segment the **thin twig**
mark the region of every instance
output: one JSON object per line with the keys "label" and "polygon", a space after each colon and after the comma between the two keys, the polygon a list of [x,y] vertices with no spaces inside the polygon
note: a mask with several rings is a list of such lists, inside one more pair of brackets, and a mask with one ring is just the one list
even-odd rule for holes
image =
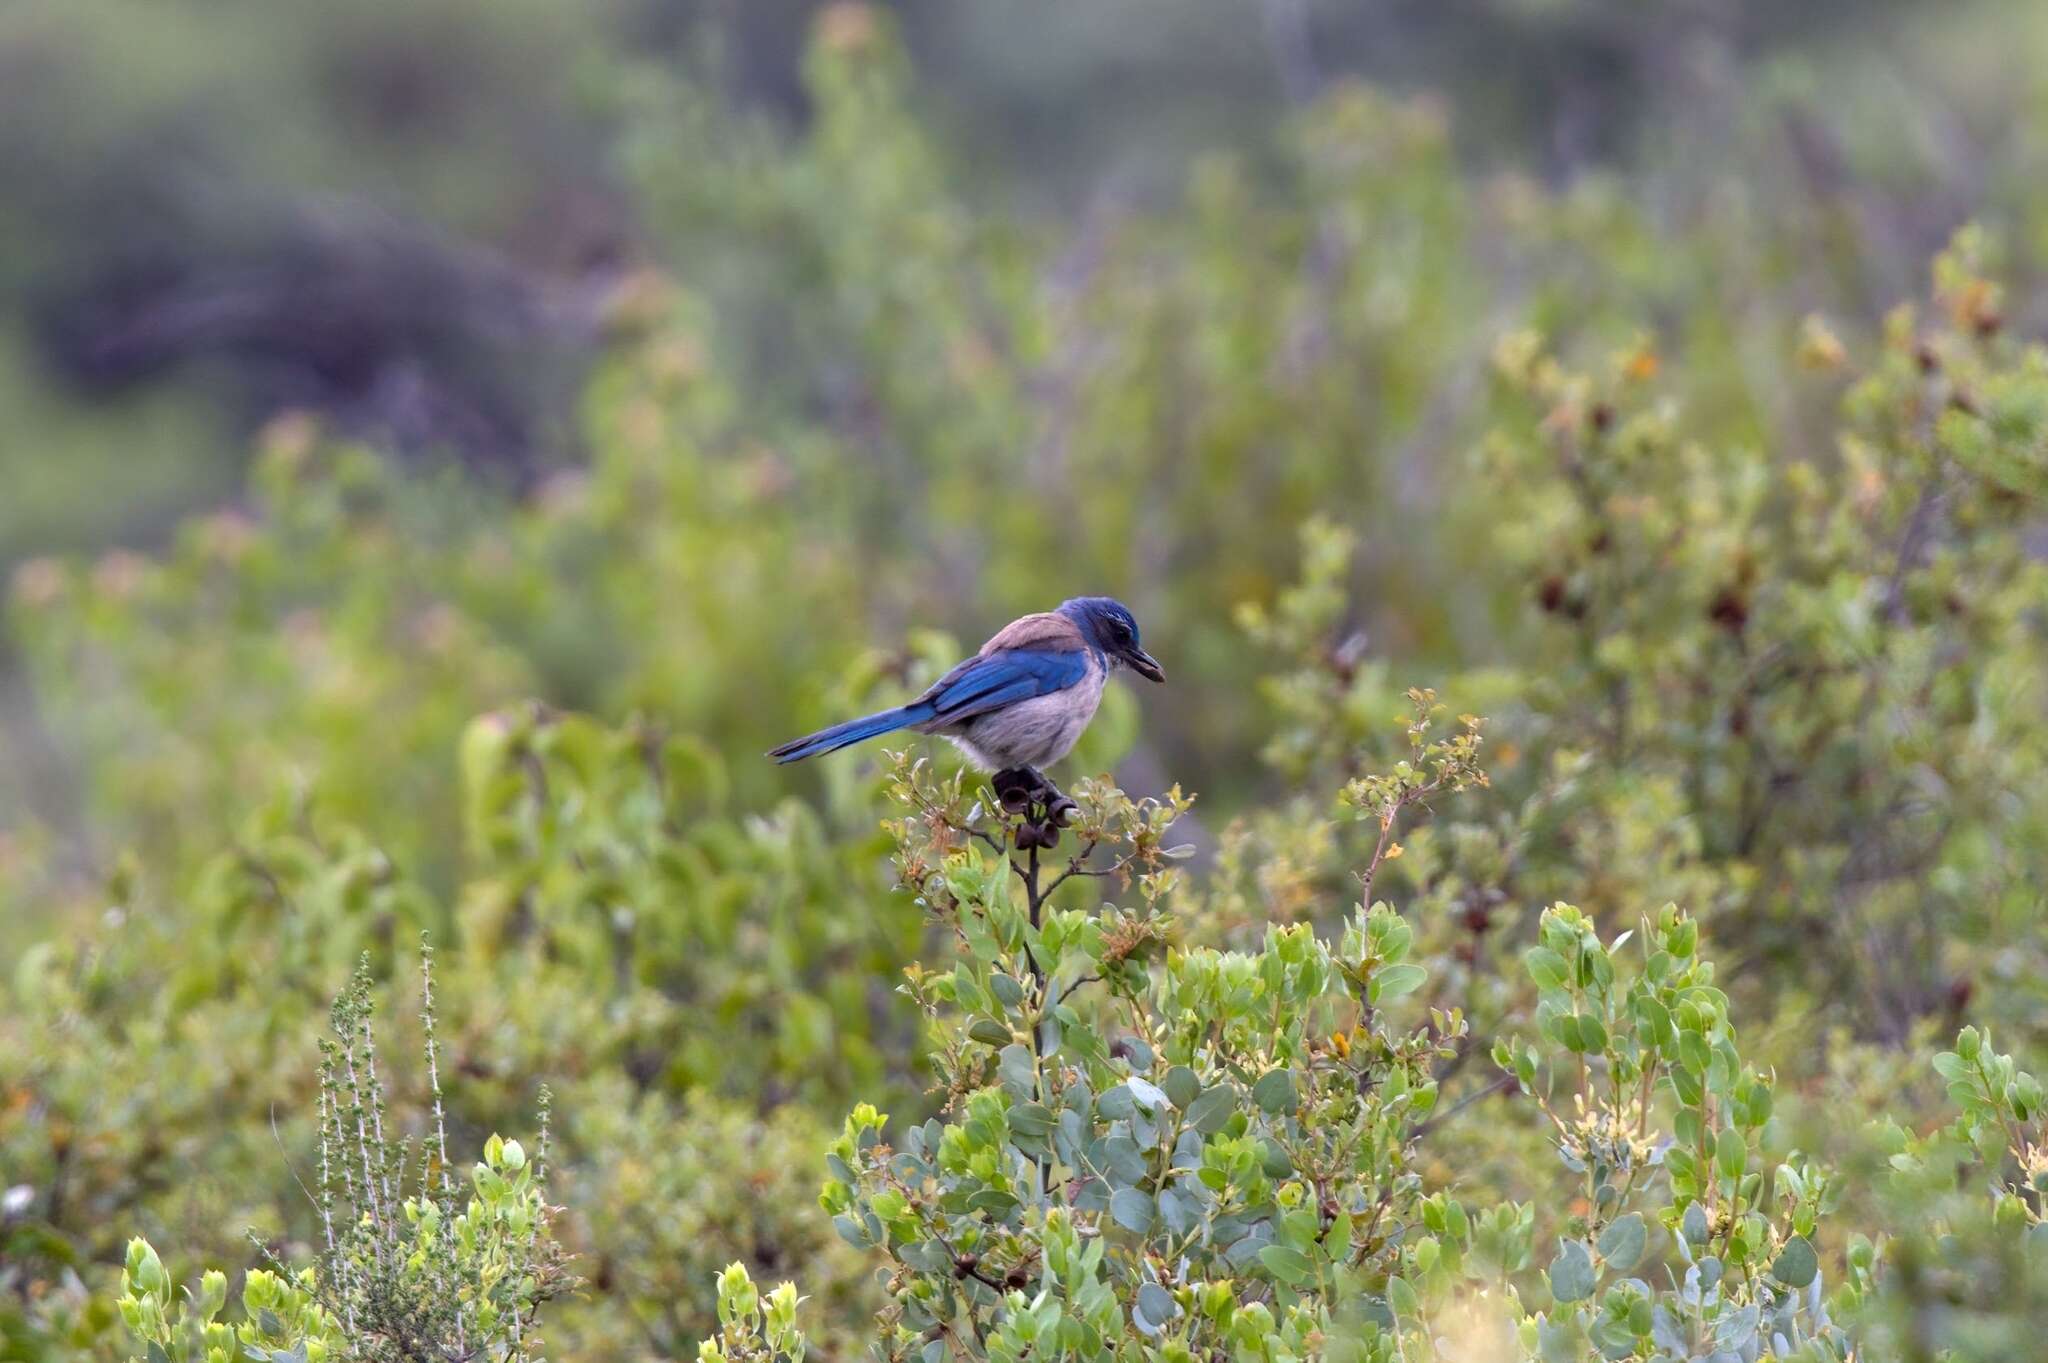
{"label": "thin twig", "polygon": [[1462,1098],[1448,1108],[1411,1128],[1408,1134],[1409,1141],[1419,1139],[1484,1099],[1506,1091],[1518,1082],[1512,1073],[1503,1073],[1485,1085]]}
{"label": "thin twig", "polygon": [[1078,989],[1088,984],[1101,982],[1102,976],[1094,974],[1089,974],[1078,978],[1069,984],[1059,996],[1058,1003],[1062,1004]]}

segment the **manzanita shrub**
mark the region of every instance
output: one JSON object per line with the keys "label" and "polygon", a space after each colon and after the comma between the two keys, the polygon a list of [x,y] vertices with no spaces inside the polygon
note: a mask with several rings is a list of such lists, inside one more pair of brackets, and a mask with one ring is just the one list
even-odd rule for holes
{"label": "manzanita shrub", "polygon": [[[1889,1284],[1870,1241],[1855,1240],[1833,1290],[1822,1247],[1837,1241],[1838,1174],[1781,1142],[1774,1075],[1748,1062],[1694,921],[1668,904],[1612,937],[1573,905],[1547,908],[1521,961],[1535,996],[1528,1027],[1495,1040],[1492,1059],[1538,1112],[1557,1169],[1531,1202],[1472,1205],[1419,1177],[1420,1152],[1462,1114],[1440,1110],[1440,1079],[1468,1031],[1461,1014],[1414,1005],[1425,979],[1406,919],[1385,901],[1360,906],[1329,940],[1303,924],[1270,926],[1254,949],[1209,946],[1217,920],[1174,912],[1185,881],[1171,833],[1191,799],[1134,800],[1104,781],[1082,783],[1063,850],[1043,851],[982,789],[899,753],[888,790],[903,814],[889,824],[900,880],[953,946],[950,969],[911,966],[903,988],[929,1019],[939,1112],[901,1125],[862,1103],[829,1149],[823,1202],[843,1239],[875,1256],[887,1280],[873,1351],[884,1359],[1409,1360],[1497,1359],[1843,1363],[1862,1356],[1852,1320],[1879,1320]],[[1969,1032],[1936,1062],[1964,1112],[1953,1131],[1994,1175],[1994,1221],[2040,1225],[2040,1087]],[[1429,737],[1440,708],[1416,691],[1406,762],[1353,781],[1343,799],[1378,812],[1371,884],[1417,790],[1448,794],[1483,783],[1476,719],[1445,740]],[[765,1343],[739,1308],[699,1357],[796,1357],[804,1346],[792,1321]],[[720,1278],[721,1300],[753,1300],[738,1268]]]}
{"label": "manzanita shrub", "polygon": [[[1462,1014],[1413,1004],[1429,972],[1410,958],[1413,930],[1388,902],[1361,903],[1331,939],[1306,924],[1270,925],[1255,947],[1231,951],[1203,942],[1217,924],[1174,912],[1184,878],[1171,828],[1193,803],[1179,793],[1138,801],[1102,781],[1081,784],[1064,851],[1042,852],[983,791],[899,754],[889,792],[905,813],[890,824],[900,880],[955,948],[950,969],[911,968],[904,987],[930,1021],[940,1112],[900,1127],[869,1105],[857,1106],[829,1153],[824,1203],[843,1237],[886,1264],[889,1302],[878,1319],[877,1356],[891,1358],[1398,1359],[1525,1355],[1534,1358],[1848,1358],[1852,1346],[1825,1306],[1815,1235],[1832,1204],[1830,1175],[1792,1154],[1768,1158],[1771,1078],[1745,1065],[1694,924],[1670,906],[1645,919],[1635,953],[1565,904],[1546,911],[1524,962],[1538,990],[1534,1036],[1500,1039],[1493,1056],[1542,1111],[1563,1168],[1544,1227],[1556,1249],[1538,1252],[1534,1204],[1471,1207],[1419,1177],[1417,1151],[1441,1122],[1439,1077],[1467,1034]],[[1392,853],[1409,807],[1485,783],[1477,719],[1438,739],[1434,696],[1413,692],[1407,759],[1348,784],[1342,802],[1370,814],[1375,849],[1360,878],[1368,887]]]}
{"label": "manzanita shrub", "polygon": [[[900,880],[956,947],[950,969],[911,968],[905,988],[930,1021],[941,1112],[897,1131],[871,1105],[857,1107],[831,1151],[824,1202],[844,1238],[887,1259],[890,1303],[879,1318],[879,1349],[887,1358],[1193,1356],[1392,1358],[1416,1295],[1386,1285],[1442,1266],[1442,1248],[1417,1260],[1426,1191],[1410,1160],[1416,1130],[1437,1109],[1436,1065],[1451,1056],[1466,1027],[1456,1010],[1411,1017],[1401,1004],[1423,981],[1406,922],[1386,903],[1361,904],[1333,942],[1303,924],[1271,926],[1254,949],[1228,951],[1190,939],[1171,910],[1188,846],[1171,844],[1172,825],[1192,804],[1178,792],[1138,801],[1102,781],[1081,784],[1064,854],[1017,849],[1022,823],[962,779],[900,755],[890,789],[905,815],[890,824]],[[1476,724],[1447,740],[1429,740],[1430,702],[1418,694],[1413,759],[1357,797],[1380,808],[1385,848],[1409,793],[1478,783]],[[1514,1211],[1484,1221],[1490,1253],[1508,1254],[1527,1220]]]}
{"label": "manzanita shrub", "polygon": [[735,1261],[717,1279],[719,1335],[701,1343],[697,1356],[701,1363],[803,1363],[810,1343],[795,1321],[799,1301],[794,1284],[786,1281],[763,1298],[744,1265]]}
{"label": "manzanita shrub", "polygon": [[[1826,1006],[1862,1032],[1897,1043],[1921,1016],[1954,1026],[1959,1003],[2007,1017],[2040,1017],[2039,917],[2047,763],[2039,717],[2048,701],[2048,657],[2040,611],[2048,576],[2028,533],[2042,515],[2048,353],[2007,333],[1983,234],[1964,230],[1932,266],[1932,306],[1895,308],[1862,364],[1811,318],[1801,349],[1816,381],[1840,393],[1842,416],[1824,440],[1780,453],[1693,438],[1645,376],[1648,353],[1625,354],[1603,372],[1566,365],[1530,336],[1504,342],[1498,368],[1532,416],[1488,445],[1487,474],[1509,514],[1497,531],[1545,623],[1536,639],[1554,684],[1527,689],[1549,742],[1593,756],[1586,780],[1607,799],[1634,804],[1670,792],[1685,821],[1677,856],[1717,929],[1742,939],[1765,986],[1780,969],[1799,979],[1818,951],[1835,963]],[[1549,868],[1581,881],[1597,879],[1597,843],[1543,849]]]}
{"label": "manzanita shrub", "polygon": [[1551,1310],[1534,1321],[1535,1354],[1543,1358],[1757,1358],[1847,1359],[1854,1348],[1825,1303],[1815,1234],[1836,1201],[1833,1175],[1792,1151],[1773,1159],[1765,1141],[1773,1105],[1773,1077],[1745,1064],[1712,963],[1702,960],[1697,925],[1670,905],[1606,943],[1582,911],[1563,903],[1546,910],[1523,963],[1537,988],[1536,1038],[1504,1038],[1493,1047],[1496,1061],[1538,1105],[1564,1167],[1579,1179],[1548,1269]]}
{"label": "manzanita shrub", "polygon": [[[1933,1061],[1957,1116],[1921,1134],[1906,1129],[1891,1117],[1882,1118],[1884,1164],[1870,1175],[1881,1194],[1871,1233],[1850,1236],[1847,1260],[1868,1286],[1858,1312],[1864,1353],[1877,1358],[2018,1358],[2036,1353],[2048,1323],[2048,1178],[2042,1171],[2048,1140],[2041,1083],[1977,1027],[1965,1027]],[[1867,1271],[1881,1262],[1882,1276]]]}

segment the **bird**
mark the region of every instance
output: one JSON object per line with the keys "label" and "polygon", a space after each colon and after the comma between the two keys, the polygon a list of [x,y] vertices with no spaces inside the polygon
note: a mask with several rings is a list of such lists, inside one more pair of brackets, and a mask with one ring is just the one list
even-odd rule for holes
{"label": "bird", "polygon": [[1164,669],[1141,645],[1138,625],[1128,607],[1108,596],[1070,598],[1052,611],[1025,614],[998,631],[974,655],[950,669],[916,699],[904,705],[838,724],[778,746],[767,755],[782,764],[828,753],[886,733],[905,730],[944,736],[984,771],[1030,777],[1041,791],[1049,788],[1037,770],[1066,756],[1096,713],[1108,674],[1123,667],[1155,683],[1164,683]]}

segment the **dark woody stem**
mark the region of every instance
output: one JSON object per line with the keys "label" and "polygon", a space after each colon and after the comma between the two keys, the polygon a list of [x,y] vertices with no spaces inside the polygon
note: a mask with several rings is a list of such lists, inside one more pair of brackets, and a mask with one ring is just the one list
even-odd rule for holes
{"label": "dark woody stem", "polygon": [[[1039,1101],[1043,1103],[1049,1098],[1043,1067],[1045,1058],[1044,1039],[1044,1024],[1050,1009],[1049,983],[1045,968],[1038,958],[1033,944],[1027,940],[1026,949],[1039,1010],[1032,1027],[1032,1042]],[[1030,930],[1035,935],[1039,929],[1043,904],[1052,887],[1041,887],[1039,847],[1035,843],[1028,849],[1027,868],[1024,877],[1028,901]],[[1041,1159],[1037,1165],[1040,1196],[1049,1193],[1050,1165]]]}

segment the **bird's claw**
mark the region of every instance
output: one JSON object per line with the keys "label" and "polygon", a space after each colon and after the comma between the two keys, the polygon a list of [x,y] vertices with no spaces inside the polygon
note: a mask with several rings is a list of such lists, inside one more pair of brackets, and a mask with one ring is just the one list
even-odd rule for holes
{"label": "bird's claw", "polygon": [[1036,790],[1034,778],[1041,783],[1043,778],[1028,769],[1009,769],[995,773],[991,780],[994,792],[1001,807],[1008,813],[1025,813],[1034,801]]}
{"label": "bird's claw", "polygon": [[1026,815],[1016,830],[1015,843],[1019,849],[1052,848],[1058,844],[1061,829],[1078,818],[1078,805],[1033,767],[1007,769],[994,773],[991,782],[999,804],[1008,813]]}

